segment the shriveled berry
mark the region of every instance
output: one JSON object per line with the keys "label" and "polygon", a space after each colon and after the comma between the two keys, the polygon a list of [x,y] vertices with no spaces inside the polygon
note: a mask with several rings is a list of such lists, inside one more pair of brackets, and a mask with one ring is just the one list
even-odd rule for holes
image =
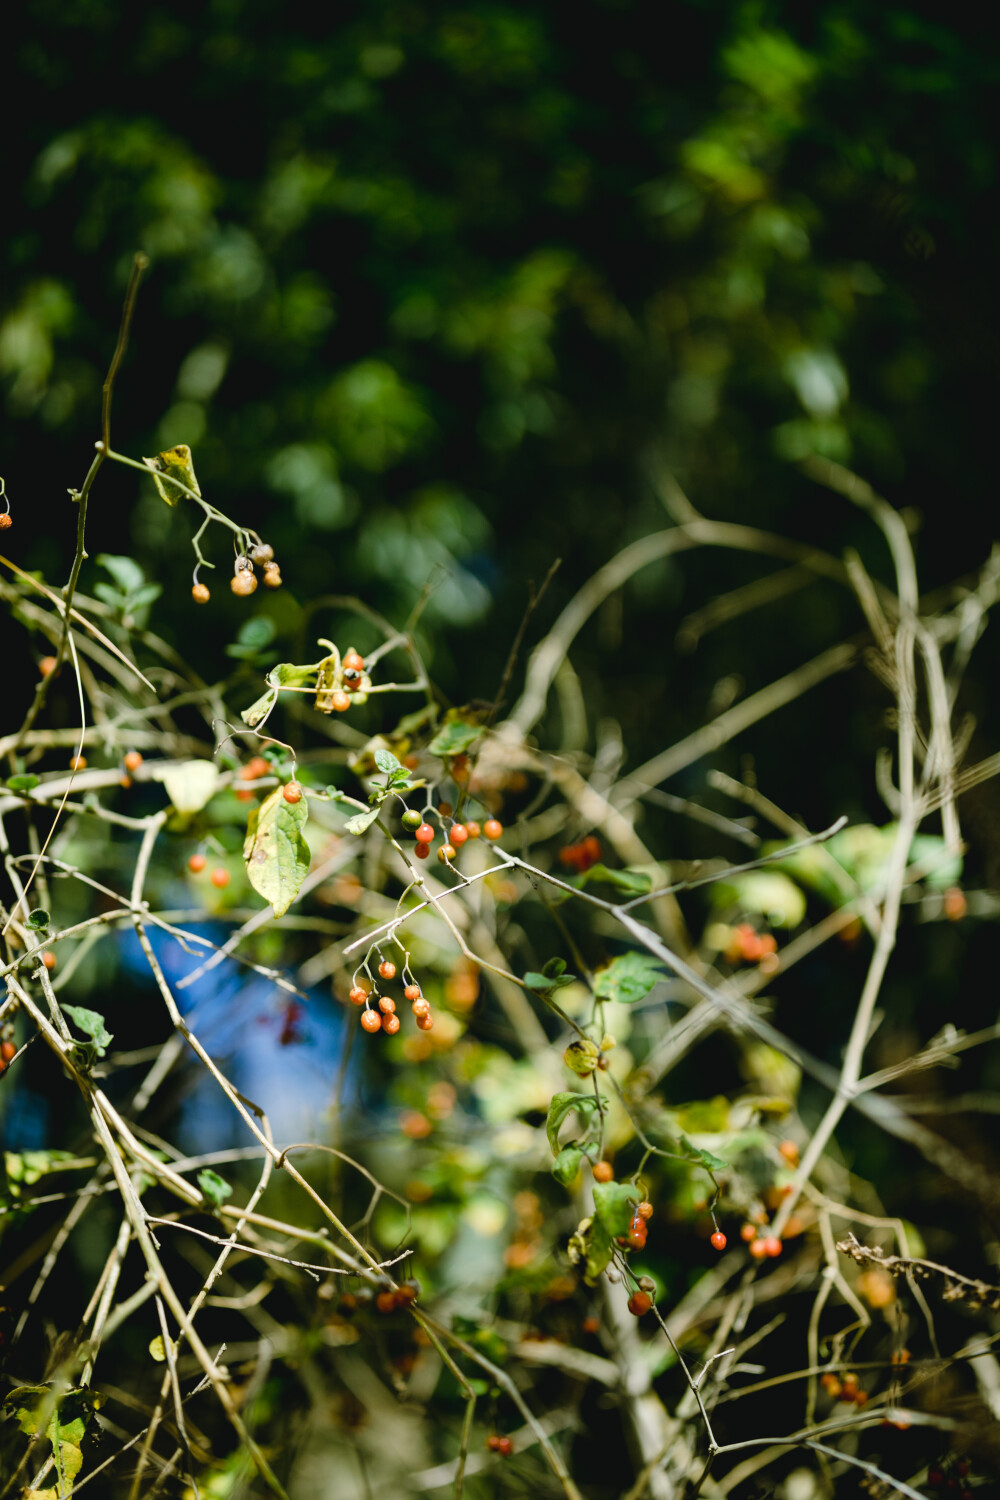
{"label": "shriveled berry", "polygon": [[628,1299],[628,1309],[634,1316],[641,1317],[647,1314],[652,1308],[652,1299],[648,1293],[640,1290],[636,1292]]}
{"label": "shriveled berry", "polygon": [[642,1200],[637,1204],[636,1213],[640,1219],[648,1220],[652,1218],[654,1211],[653,1204],[647,1200]]}
{"label": "shriveled berry", "polygon": [[420,827],[423,821],[422,816],[416,809],[407,809],[403,814],[401,820],[403,826],[409,830],[415,830]]}
{"label": "shriveled berry", "polygon": [[380,1030],[382,1026],[382,1019],[380,1014],[376,1011],[366,1009],[361,1016],[361,1025],[368,1033],[374,1033]]}
{"label": "shriveled berry", "polygon": [[420,1015],[416,1017],[416,1023],[419,1030],[428,1031],[433,1027],[433,1016],[429,1013],[425,1015]]}
{"label": "shriveled berry", "polygon": [[484,823],[482,831],[487,839],[494,841],[498,840],[503,834],[503,826],[501,822],[495,818],[491,818]]}
{"label": "shriveled berry", "polygon": [[446,864],[455,859],[456,855],[456,851],[451,843],[445,843],[438,848],[438,856],[439,862]]}
{"label": "shriveled berry", "polygon": [[332,693],[331,698],[332,708],[338,712],[345,712],[351,707],[351,703],[349,694],[342,690],[337,690]]}
{"label": "shriveled berry", "polygon": [[191,872],[196,874],[201,872],[205,869],[207,862],[206,856],[200,852],[196,852],[189,857],[188,862],[188,868]]}
{"label": "shriveled berry", "polygon": [[432,825],[422,821],[415,831],[414,836],[417,843],[430,844],[434,841],[435,831]]}
{"label": "shriveled berry", "polygon": [[279,565],[275,561],[266,565],[263,569],[263,580],[265,587],[273,589],[281,587],[283,581]]}
{"label": "shriveled berry", "polygon": [[390,1014],[394,1013],[396,1008],[394,1000],[388,996],[378,996],[378,1004],[380,1011],[384,1014]]}
{"label": "shriveled berry", "polygon": [[390,1035],[394,1035],[400,1028],[400,1021],[397,1015],[391,1013],[383,1015],[382,1027],[385,1032]]}
{"label": "shriveled berry", "polygon": [[250,556],[253,562],[259,566],[263,566],[273,561],[274,557],[274,550],[272,546],[266,543],[261,542],[251,549]]}
{"label": "shriveled berry", "polygon": [[349,1000],[354,1004],[359,1006],[366,1003],[368,992],[361,986],[359,985],[352,988],[349,993]]}
{"label": "shriveled berry", "polygon": [[461,846],[469,839],[469,833],[465,826],[461,824],[457,824],[450,830],[449,837],[450,843],[455,846]]}
{"label": "shriveled berry", "polygon": [[143,762],[143,757],[141,753],[136,750],[131,750],[124,755],[123,760],[123,764],[126,770],[130,773],[136,772]]}
{"label": "shriveled berry", "polygon": [[230,584],[232,592],[238,596],[247,597],[257,590],[257,578],[250,570],[243,570],[233,576]]}
{"label": "shriveled berry", "polygon": [[211,597],[209,588],[203,583],[200,582],[193,585],[191,592],[192,598],[196,603],[201,604],[207,603]]}
{"label": "shriveled berry", "polygon": [[379,965],[379,973],[381,977],[387,980],[392,980],[396,974],[396,966],[391,960],[383,960]]}
{"label": "shriveled berry", "polygon": [[296,805],[302,800],[303,790],[300,784],[295,781],[291,781],[284,786],[282,794],[285,801],[291,805]]}
{"label": "shriveled berry", "polygon": [[404,997],[409,1001],[414,1001],[421,998],[421,992],[419,986],[415,984],[408,984],[404,990]]}
{"label": "shriveled berry", "polygon": [[716,1251],[721,1252],[726,1249],[727,1241],[727,1237],[722,1231],[715,1231],[710,1238],[710,1243]]}
{"label": "shriveled berry", "polygon": [[12,516],[6,512],[4,513],[0,513],[0,530],[4,530],[9,529],[12,525]]}
{"label": "shriveled berry", "polygon": [[229,885],[231,876],[228,871],[223,867],[218,867],[212,871],[210,878],[212,885],[218,889],[223,889]]}
{"label": "shriveled berry", "polygon": [[611,1182],[614,1178],[614,1170],[612,1165],[609,1161],[601,1160],[593,1164],[592,1173],[594,1180],[600,1183],[606,1183]]}
{"label": "shriveled berry", "polygon": [[418,997],[412,1004],[413,1014],[418,1018],[428,1016],[431,1010],[429,1002],[424,997]]}
{"label": "shriveled berry", "polygon": [[469,838],[474,839],[480,837],[481,831],[480,824],[475,820],[468,820],[465,825]]}
{"label": "shriveled berry", "polygon": [[57,958],[54,952],[50,950],[45,950],[41,956],[42,962],[46,969],[51,972],[57,967]]}

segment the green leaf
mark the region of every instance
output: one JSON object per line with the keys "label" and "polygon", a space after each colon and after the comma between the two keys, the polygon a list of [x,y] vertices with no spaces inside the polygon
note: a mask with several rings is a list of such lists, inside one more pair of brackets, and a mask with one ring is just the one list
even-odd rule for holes
{"label": "green leaf", "polygon": [[145,584],[145,575],[141,566],[131,557],[101,553],[97,555],[96,562],[110,573],[120,591],[126,595],[133,594]]}
{"label": "green leaf", "polygon": [[177,504],[183,493],[177,486],[165,481],[162,475],[169,475],[183,484],[198,497],[201,493],[193,468],[190,448],[183,444],[162,452],[156,458],[143,458],[144,462],[151,472],[158,494],[171,508]]}
{"label": "green leaf", "polygon": [[358,836],[364,833],[367,829],[378,817],[380,810],[380,803],[370,809],[353,816],[345,822],[345,831]]}
{"label": "green leaf", "polygon": [[406,777],[407,771],[392,752],[382,747],[374,751],[374,760],[379,770],[388,775],[393,775],[401,771]]}
{"label": "green leaf", "polygon": [[555,1094],[550,1102],[546,1124],[546,1133],[550,1148],[554,1156],[559,1153],[558,1137],[560,1129],[571,1112],[576,1111],[582,1119],[593,1114],[597,1108],[598,1102],[595,1095],[572,1092],[560,1092]]}
{"label": "green leaf", "polygon": [[557,957],[549,960],[543,965],[542,974],[550,979],[557,979],[565,973],[567,966],[565,961]]}
{"label": "green leaf", "polygon": [[7,789],[14,792],[27,792],[32,790],[40,784],[40,778],[32,774],[10,776],[7,781]]}
{"label": "green leaf", "polygon": [[191,760],[186,762],[168,763],[154,763],[150,768],[150,777],[162,783],[172,804],[178,813],[192,815],[202,810],[217,790],[221,775],[212,760]]}
{"label": "green leaf", "polygon": [[466,752],[483,734],[483,725],[476,710],[466,707],[449,710],[441,727],[429,744],[428,749],[431,754],[441,757],[448,757]]}
{"label": "green leaf", "polygon": [[575,975],[569,974],[562,974],[557,977],[551,977],[544,972],[540,973],[531,971],[525,974],[523,982],[527,988],[542,994],[546,994],[556,989],[572,984],[575,980]]}
{"label": "green leaf", "polygon": [[198,1172],[197,1181],[203,1193],[215,1207],[219,1207],[232,1195],[233,1189],[223,1178],[210,1169],[206,1168]]}
{"label": "green leaf", "polygon": [[303,832],[308,820],[308,800],[304,798],[294,806],[285,801],[282,788],[277,788],[261,805],[251,811],[243,850],[250,884],[263,898],[271,903],[276,917],[282,916],[296,898],[309,869],[310,851]]}
{"label": "green leaf", "polygon": [[49,1386],[26,1385],[14,1388],[3,1401],[3,1407],[13,1414],[21,1432],[32,1437],[43,1435],[49,1440],[59,1482],[54,1493],[67,1495],[83,1464],[81,1445],[90,1416],[101,1402],[100,1396],[84,1387],[58,1394]]}
{"label": "green leaf", "polygon": [[33,1185],[45,1175],[69,1169],[77,1161],[72,1152],[58,1150],[30,1150],[22,1153],[4,1152],[4,1166],[8,1190],[12,1198],[19,1198],[23,1188]]}
{"label": "green leaf", "polygon": [[48,928],[51,924],[51,917],[49,912],[41,907],[31,912],[28,918],[27,923],[28,928],[34,931],[40,931]]}
{"label": "green leaf", "polygon": [[794,928],[800,924],[806,914],[806,899],[800,888],[785,874],[778,870],[759,870],[749,872],[731,880],[721,881],[712,887],[712,902],[719,907],[737,906],[742,912],[763,914],[771,927]]}
{"label": "green leaf", "polygon": [[612,1238],[628,1235],[640,1192],[634,1183],[594,1183],[595,1221],[601,1224]]}
{"label": "green leaf", "polygon": [[686,1160],[696,1164],[712,1172],[729,1170],[729,1163],[707,1150],[697,1147],[682,1134],[678,1140],[678,1153]]}
{"label": "green leaf", "polygon": [[629,896],[636,896],[648,893],[652,888],[652,878],[646,873],[628,869],[611,869],[601,863],[596,863],[572,882],[580,888],[594,882],[610,884]]}
{"label": "green leaf", "polygon": [[594,991],[597,998],[628,1004],[644,999],[664,977],[660,963],[650,955],[635,951],[631,951],[616,957],[595,975]]}
{"label": "green leaf", "polygon": [[63,1005],[62,1010],[80,1031],[90,1038],[96,1057],[103,1057],[114,1036],[106,1030],[103,1016],[96,1012],[82,1007]]}
{"label": "green leaf", "polygon": [[577,1176],[579,1172],[584,1153],[581,1147],[575,1144],[569,1144],[561,1149],[556,1157],[551,1170],[555,1179],[563,1186],[570,1186]]}

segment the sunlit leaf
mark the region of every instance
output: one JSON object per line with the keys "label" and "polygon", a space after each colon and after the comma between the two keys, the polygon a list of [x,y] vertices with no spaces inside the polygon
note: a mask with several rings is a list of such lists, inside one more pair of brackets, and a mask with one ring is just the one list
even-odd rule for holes
{"label": "sunlit leaf", "polygon": [[156,458],[143,458],[144,462],[151,472],[158,494],[171,507],[176,506],[184,493],[177,486],[166,481],[162,476],[167,475],[179,481],[196,495],[200,496],[201,492],[195,475],[189,446],[182,444],[161,452]]}
{"label": "sunlit leaf", "polygon": [[162,782],[173,806],[178,813],[189,815],[199,812],[209,801],[219,786],[220,774],[214,763],[207,760],[192,760],[184,762],[153,764],[150,768],[150,778]]}
{"label": "sunlit leaf", "polygon": [[230,1184],[209,1168],[204,1168],[198,1174],[197,1178],[198,1184],[205,1196],[214,1206],[219,1207],[232,1195],[233,1190]]}
{"label": "sunlit leaf", "polygon": [[305,798],[296,804],[289,804],[284,798],[282,789],[278,788],[258,807],[251,811],[244,847],[244,856],[251,885],[264,899],[270,902],[277,917],[282,916],[296,898],[309,869],[310,851],[304,836],[304,829],[308,820],[308,804]]}
{"label": "sunlit leaf", "polygon": [[644,998],[664,977],[660,963],[652,956],[636,951],[631,951],[616,957],[595,975],[594,992],[598,998],[624,1003],[634,1003]]}

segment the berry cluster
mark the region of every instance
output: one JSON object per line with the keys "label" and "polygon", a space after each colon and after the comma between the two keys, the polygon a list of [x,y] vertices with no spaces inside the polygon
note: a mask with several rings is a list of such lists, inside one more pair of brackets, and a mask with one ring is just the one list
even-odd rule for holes
{"label": "berry cluster", "polygon": [[[349,993],[350,1003],[365,1007],[360,1019],[362,1028],[371,1035],[381,1030],[392,1036],[400,1030],[400,1020],[396,1013],[396,1003],[390,996],[379,993],[377,989],[367,990],[361,983],[355,983]],[[429,1032],[433,1027],[433,1018],[429,1002],[423,997],[419,986],[408,973],[408,966],[404,965],[404,979],[410,977],[403,990],[404,998],[410,1002],[418,1029]],[[397,967],[391,960],[381,960],[378,970],[381,980],[390,981],[396,977]],[[373,1009],[370,1003],[373,999],[379,1009]]]}
{"label": "berry cluster", "polygon": [[[218,866],[211,871],[210,878],[211,884],[217,889],[225,889],[230,883],[231,877],[226,867]],[[207,858],[205,854],[199,851],[192,854],[187,861],[189,871],[193,874],[201,874],[207,867]]]}
{"label": "berry cluster", "polygon": [[[445,840],[438,849],[438,859],[443,864],[449,864],[456,859],[458,849],[470,839],[477,839],[482,835],[491,841],[497,841],[502,835],[504,830],[501,821],[491,817],[481,825],[475,820],[469,820],[463,823],[454,820],[452,806],[443,801],[436,810],[445,834]],[[433,825],[418,811],[410,809],[404,813],[401,820],[404,827],[413,832],[415,841],[414,856],[422,860],[428,858],[437,833]]]}
{"label": "berry cluster", "polygon": [[971,1466],[967,1458],[952,1459],[947,1457],[941,1461],[929,1467],[927,1477],[928,1486],[942,1494],[947,1494],[955,1500],[974,1500],[972,1489],[964,1483],[970,1474]]}
{"label": "berry cluster", "polygon": [[748,1221],[742,1225],[740,1232],[741,1239],[747,1244],[750,1255],[756,1260],[762,1260],[766,1258],[776,1258],[782,1254],[782,1241],[778,1236],[762,1234],[762,1227]]}
{"label": "berry cluster", "polygon": [[4,1073],[18,1051],[15,1041],[9,1037],[5,1037],[0,1043],[0,1074]]}
{"label": "berry cluster", "polygon": [[[231,592],[242,597],[248,597],[256,591],[258,583],[254,570],[255,566],[262,568],[263,581],[266,587],[276,589],[282,585],[280,566],[275,559],[273,547],[269,544],[258,540],[256,544],[237,556],[234,563],[234,575],[230,582]],[[207,603],[211,596],[209,588],[196,577],[191,591],[194,602],[201,604]]]}
{"label": "berry cluster", "polygon": [[600,861],[602,853],[600,841],[593,834],[576,843],[566,846],[559,853],[560,864],[582,875]]}
{"label": "berry cluster", "polygon": [[370,1287],[362,1287],[356,1292],[346,1292],[339,1298],[337,1310],[340,1315],[349,1317],[358,1311],[373,1305],[380,1314],[386,1315],[410,1306],[416,1301],[421,1291],[420,1282],[410,1278],[395,1286],[388,1280],[382,1281],[374,1292]]}
{"label": "berry cluster", "polygon": [[820,1376],[820,1384],[832,1399],[856,1405],[860,1408],[867,1404],[869,1393],[860,1386],[858,1376],[852,1372],[848,1372],[839,1377],[835,1372],[829,1371]]}
{"label": "berry cluster", "polygon": [[[354,702],[364,703],[367,690],[364,680],[365,662],[354,646],[349,646],[338,663],[335,651],[321,667],[316,692],[314,706],[320,712],[346,712]],[[330,645],[329,641],[320,643]]]}
{"label": "berry cluster", "polygon": [[513,1446],[512,1441],[509,1437],[500,1435],[492,1434],[486,1440],[486,1449],[505,1457],[510,1456],[513,1451]]}
{"label": "berry cluster", "polygon": [[748,922],[743,922],[732,929],[729,943],[724,953],[727,962],[734,964],[741,962],[750,963],[758,963],[771,957],[777,952],[777,943],[772,933],[768,932],[760,933]]}

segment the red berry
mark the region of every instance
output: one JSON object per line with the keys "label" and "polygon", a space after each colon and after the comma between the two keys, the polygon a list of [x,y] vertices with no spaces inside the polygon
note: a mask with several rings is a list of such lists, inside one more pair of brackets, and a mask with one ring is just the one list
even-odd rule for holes
{"label": "red berry", "polygon": [[295,781],[291,781],[284,786],[282,795],[285,801],[291,805],[296,805],[301,801],[303,793],[301,785]]}
{"label": "red berry", "polygon": [[582,1321],[581,1330],[584,1334],[591,1335],[596,1334],[599,1330],[600,1326],[600,1322],[598,1318],[594,1316],[589,1316]]}
{"label": "red berry", "polygon": [[268,775],[271,771],[270,763],[263,756],[254,756],[239,770],[239,779],[247,781],[254,781]]}
{"label": "red berry", "polygon": [[400,1021],[397,1015],[389,1013],[383,1016],[382,1025],[383,1030],[390,1035],[394,1035],[400,1029]]}
{"label": "red berry", "polygon": [[482,830],[487,839],[494,841],[498,840],[503,834],[503,826],[501,822],[494,818],[490,818],[484,824]]}
{"label": "red berry", "polygon": [[429,858],[430,852],[430,845],[425,843],[419,843],[415,845],[413,852],[415,857],[420,860],[425,860]]}
{"label": "red berry", "polygon": [[380,996],[378,999],[378,1004],[380,1011],[384,1014],[391,1014],[395,1012],[395,1002],[388,996]]}
{"label": "red berry", "polygon": [[497,1451],[497,1449],[500,1439],[496,1434],[490,1434],[486,1440],[486,1446],[489,1451]]}
{"label": "red berry", "polygon": [[633,1225],[626,1239],[627,1244],[632,1248],[636,1248],[641,1249],[645,1247],[647,1240],[647,1233],[644,1225],[641,1220],[638,1223],[640,1227]]}
{"label": "red berry", "polygon": [[191,592],[194,602],[201,604],[207,603],[211,597],[209,588],[203,583],[200,582],[193,585]]}
{"label": "red berry", "polygon": [[782,1241],[776,1236],[769,1236],[764,1239],[764,1252],[766,1256],[773,1258],[779,1256],[782,1252]]}
{"label": "red berry", "polygon": [[654,1211],[652,1203],[647,1200],[642,1200],[637,1204],[636,1213],[640,1219],[647,1221],[652,1218]]}
{"label": "red berry", "polygon": [[935,1489],[943,1485],[944,1478],[943,1471],[938,1468],[933,1468],[928,1470],[927,1480],[929,1485]]}
{"label": "red berry", "polygon": [[601,1160],[592,1165],[592,1174],[595,1180],[600,1183],[606,1183],[611,1182],[614,1178],[614,1170],[612,1165],[609,1161]]}
{"label": "red berry", "polygon": [[419,996],[413,1003],[412,1007],[413,1013],[418,1019],[429,1015],[431,1010],[429,1002],[425,999]]}
{"label": "red berry", "polygon": [[11,1039],[5,1039],[0,1044],[0,1059],[4,1066],[8,1065],[13,1059],[18,1051],[16,1045]]}
{"label": "red berry", "polygon": [[229,885],[231,876],[228,871],[222,867],[218,867],[212,871],[210,878],[212,885],[218,889],[223,889]]}
{"label": "red berry", "polygon": [[468,829],[463,824],[457,824],[450,830],[449,839],[452,845],[459,847],[465,843],[469,837]]}
{"label": "red berry", "polygon": [[421,998],[421,992],[419,986],[415,984],[408,984],[404,990],[404,998],[411,1002]]}
{"label": "red berry", "polygon": [[628,1309],[635,1317],[642,1317],[651,1310],[653,1304],[650,1295],[644,1291],[637,1291],[629,1298]]}
{"label": "red berry", "polygon": [[195,874],[199,873],[205,869],[207,862],[206,856],[202,853],[196,852],[189,857],[188,864],[188,869]]}
{"label": "red berry", "polygon": [[361,1025],[368,1033],[374,1033],[380,1030],[382,1026],[382,1019],[379,1012],[367,1009],[362,1013],[361,1020]]}
{"label": "red berry", "polygon": [[726,1235],[720,1231],[715,1231],[710,1238],[710,1243],[716,1251],[721,1252],[726,1248],[727,1242]]}
{"label": "red berry", "polygon": [[419,1015],[415,1018],[418,1029],[425,1031],[429,1031],[433,1026],[433,1016],[429,1013],[425,1015]]}
{"label": "red berry", "polygon": [[359,1006],[365,1004],[368,992],[361,986],[359,985],[352,988],[349,994],[349,998],[352,1003]]}
{"label": "red berry", "polygon": [[441,863],[446,864],[453,860],[456,856],[456,849],[449,843],[445,843],[438,849],[438,858]]}
{"label": "red berry", "polygon": [[130,773],[134,773],[143,762],[143,757],[141,753],[135,750],[126,753],[123,759],[123,764],[126,770]]}
{"label": "red berry", "polygon": [[503,1436],[498,1438],[496,1448],[498,1454],[505,1457],[510,1456],[513,1450],[512,1440],[509,1437]]}
{"label": "red berry", "polygon": [[480,824],[474,820],[468,820],[465,825],[469,838],[475,839],[479,837],[481,833]]}
{"label": "red berry", "polygon": [[396,967],[394,963],[389,960],[383,960],[379,966],[379,973],[381,977],[387,980],[392,980],[396,974]]}
{"label": "red berry", "polygon": [[431,824],[424,822],[415,830],[414,837],[417,842],[429,845],[433,842],[435,835],[435,830]]}

